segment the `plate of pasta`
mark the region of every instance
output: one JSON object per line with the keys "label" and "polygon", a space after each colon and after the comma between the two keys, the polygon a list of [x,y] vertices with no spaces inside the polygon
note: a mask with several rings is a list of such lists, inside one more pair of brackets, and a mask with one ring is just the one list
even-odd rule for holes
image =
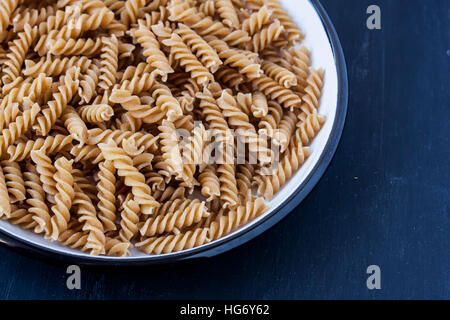
{"label": "plate of pasta", "polygon": [[50,0],[46,1],[4,0],[0,5],[0,48],[0,130],[0,242],[45,256],[96,264],[149,264],[213,256],[237,246],[262,233],[292,211],[317,183],[334,155],[344,125],[347,105],[347,78],[345,62],[337,34],[323,7],[315,0]]}

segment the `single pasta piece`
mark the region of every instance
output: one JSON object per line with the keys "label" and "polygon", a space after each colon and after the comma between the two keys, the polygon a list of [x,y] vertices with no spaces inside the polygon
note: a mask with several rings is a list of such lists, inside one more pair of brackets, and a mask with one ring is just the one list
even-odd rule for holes
{"label": "single pasta piece", "polygon": [[191,200],[188,199],[178,204],[175,211],[153,216],[147,219],[145,223],[145,232],[141,235],[150,236],[159,235],[166,232],[170,233],[175,231],[175,229],[180,229],[191,226],[195,223],[199,222],[202,218],[207,218],[209,215],[204,203],[197,199]]}
{"label": "single pasta piece", "polygon": [[139,23],[139,28],[135,30],[132,34],[136,40],[144,49],[142,53],[146,58],[147,63],[154,67],[158,73],[162,78],[163,81],[167,81],[167,75],[174,72],[169,62],[164,54],[160,49],[160,44],[151,30]]}
{"label": "single pasta piece", "polygon": [[261,77],[252,80],[252,84],[256,87],[267,96],[269,96],[276,101],[285,108],[292,109],[301,107],[302,98],[295,93],[291,90],[283,87],[269,77],[263,74]]}
{"label": "single pasta piece", "polygon": [[178,137],[176,131],[174,124],[166,120],[162,120],[162,125],[158,127],[160,131],[160,138],[161,150],[163,158],[167,165],[171,175],[174,175],[183,180],[183,162],[179,145]]}
{"label": "single pasta piece", "polygon": [[81,117],[85,122],[94,123],[109,121],[114,114],[114,110],[113,109],[110,105],[106,104],[95,104],[91,105],[87,105],[80,107],[78,111],[81,115]]}
{"label": "single pasta piece", "polygon": [[46,154],[50,155],[50,154],[62,151],[72,144],[73,137],[59,134],[55,135],[48,136],[45,138],[38,138],[35,140],[31,140],[31,139],[17,143],[17,145],[13,145],[8,147],[7,153],[9,154],[11,161],[22,161],[30,157],[30,153],[34,150],[42,149]]}
{"label": "single pasta piece", "polygon": [[207,0],[202,3],[201,3],[199,7],[199,11],[205,15],[205,16],[209,16],[214,17],[216,10],[215,4],[215,0]]}
{"label": "single pasta piece", "polygon": [[78,141],[83,145],[87,142],[88,134],[88,129],[85,123],[75,109],[71,106],[66,106],[63,112],[62,117],[65,126],[73,138]]}
{"label": "single pasta piece", "polygon": [[139,242],[135,246],[147,254],[158,254],[175,252],[188,249],[202,245],[211,241],[207,236],[208,232],[208,228],[198,228],[193,230],[188,231],[185,233],[181,233],[174,235],[169,235],[157,237],[152,237]]}
{"label": "single pasta piece", "polygon": [[302,98],[304,104],[300,107],[304,112],[309,114],[316,113],[319,105],[320,99],[322,92],[324,75],[324,71],[322,69],[316,70],[314,68],[310,68],[310,74],[307,80],[308,85],[305,89],[305,94]]}
{"label": "single pasta piece", "polygon": [[268,10],[267,6],[264,5],[255,12],[252,13],[247,19],[243,21],[242,25],[242,29],[252,36],[253,35],[257,32],[261,30],[264,25],[268,24],[271,18],[271,11]]}
{"label": "single pasta piece", "polygon": [[287,13],[282,7],[278,0],[264,0],[265,5],[271,10],[273,14],[273,18],[278,19],[281,23],[285,29],[288,36],[286,37],[290,41],[297,42],[303,40],[304,36],[303,34],[297,26],[292,20]]}
{"label": "single pasta piece", "polygon": [[50,235],[50,221],[51,217],[50,214],[49,209],[45,201],[45,192],[42,186],[36,167],[29,163],[26,168],[27,171],[23,174],[25,181],[24,183],[28,194],[29,194],[29,198],[27,198],[26,202],[29,206],[28,212],[32,215],[32,219],[36,222],[36,226],[34,229],[34,233],[43,233],[47,239]]}
{"label": "single pasta piece", "polygon": [[306,146],[310,145],[311,141],[317,134],[325,121],[325,117],[316,113],[310,114],[301,113],[298,117],[300,121],[296,123],[298,128],[297,128],[294,135],[294,138],[297,143],[301,143]]}
{"label": "single pasta piece", "polygon": [[203,65],[207,68],[213,73],[215,73],[219,67],[222,63],[222,62],[214,49],[200,36],[194,31],[187,26],[179,22],[176,32],[189,47],[195,55],[199,58]]}
{"label": "single pasta piece", "polygon": [[42,110],[41,115],[36,118],[36,125],[32,127],[39,134],[43,136],[48,134],[51,128],[59,117],[61,116],[64,109],[72,98],[75,93],[79,83],[78,77],[79,75],[79,69],[73,68],[69,69],[66,75],[60,80],[60,84],[58,87],[58,92],[53,94],[53,100],[48,103],[49,108]]}
{"label": "single pasta piece", "polygon": [[268,102],[266,97],[261,91],[257,91],[253,93],[252,98],[252,102],[251,109],[253,116],[257,118],[261,118],[265,117],[268,113]]}
{"label": "single pasta piece", "polygon": [[91,200],[87,194],[83,192],[81,188],[76,183],[74,186],[74,193],[73,204],[76,208],[79,222],[83,224],[82,230],[89,233],[85,247],[88,250],[92,250],[89,252],[93,255],[105,254],[105,244],[106,240],[103,227],[100,221],[97,217],[96,210]]}
{"label": "single pasta piece", "polygon": [[264,61],[261,65],[262,69],[263,69],[265,74],[270,77],[281,85],[286,88],[289,88],[297,85],[297,79],[296,75],[287,69],[284,68],[272,62],[268,61]]}
{"label": "single pasta piece", "polygon": [[100,69],[101,74],[99,78],[100,82],[99,82],[98,86],[104,90],[110,89],[116,82],[116,74],[118,66],[119,43],[116,36],[112,35],[111,37],[103,37],[101,42],[105,45],[102,47],[101,62],[102,67]]}
{"label": "single pasta piece", "polygon": [[48,45],[48,52],[43,53],[49,53],[55,55],[69,56],[78,55],[92,56],[97,54],[101,52],[102,45],[102,41],[99,37],[95,41],[91,38],[83,39],[84,38],[76,39],[71,38],[67,40],[60,38],[56,40],[50,40],[50,45]]}
{"label": "single pasta piece", "polygon": [[208,202],[214,200],[220,196],[220,182],[218,177],[216,171],[215,167],[209,164],[202,172],[199,176],[199,181],[202,187],[201,192],[203,196],[207,197],[206,201]]}
{"label": "single pasta piece", "polygon": [[116,182],[115,174],[116,170],[112,162],[110,161],[104,161],[99,164],[99,169],[98,176],[99,180],[97,184],[98,196],[99,201],[98,206],[100,211],[99,215],[99,219],[102,221],[105,232],[117,229],[115,224],[116,218],[116,205],[115,207],[116,198],[115,194],[116,190],[115,186]]}
{"label": "single pasta piece", "polygon": [[47,200],[51,203],[55,203],[54,195],[58,192],[56,186],[56,181],[54,177],[56,170],[52,163],[51,159],[48,156],[43,149],[38,149],[40,150],[35,150],[31,151],[31,160],[35,163],[37,172],[38,172],[44,190],[47,195]]}
{"label": "single pasta piece", "polygon": [[22,65],[26,55],[32,43],[36,37],[38,32],[37,27],[32,28],[28,23],[25,27],[24,31],[18,34],[18,39],[13,41],[9,48],[10,52],[6,56],[6,60],[4,63],[5,66],[1,72],[5,74],[2,78],[3,83],[7,83],[11,82],[18,77],[21,71]]}
{"label": "single pasta piece", "polygon": [[58,240],[60,234],[67,230],[67,225],[70,219],[70,209],[72,206],[75,194],[73,185],[72,166],[73,160],[69,160],[64,157],[61,157],[55,161],[55,167],[56,171],[53,178],[56,183],[56,188],[57,192],[55,195],[55,203],[51,208],[53,215],[51,219],[51,233],[50,240]]}
{"label": "single pasta piece", "polygon": [[214,37],[209,36],[204,38],[209,44],[212,47],[216,50],[219,56],[223,61],[224,65],[227,65],[234,68],[238,68],[240,73],[246,75],[250,79],[260,78],[262,72],[259,64],[253,62],[244,54],[240,51],[234,48],[229,47],[226,42]]}
{"label": "single pasta piece", "polygon": [[278,21],[272,23],[268,26],[264,28],[259,31],[253,36],[251,49],[255,52],[260,52],[272,42],[278,39],[285,30],[283,26]]}
{"label": "single pasta piece", "polygon": [[164,116],[157,108],[152,106],[148,104],[142,104],[140,99],[137,95],[132,95],[130,91],[114,88],[108,100],[113,103],[117,103],[121,105],[124,109],[128,111],[133,118],[140,119],[147,123],[157,122]]}
{"label": "single pasta piece", "polygon": [[262,169],[259,175],[255,176],[253,184],[258,188],[258,194],[262,195],[267,200],[271,200],[273,196],[299,168],[306,160],[310,153],[309,148],[301,145],[295,145],[291,144],[291,145],[282,159],[277,168],[266,170]]}
{"label": "single pasta piece", "polygon": [[251,220],[259,216],[267,210],[268,206],[264,202],[264,198],[258,198],[253,201],[249,201],[244,205],[240,206],[235,210],[230,211],[227,215],[223,215],[219,216],[212,222],[208,231],[208,236],[211,240],[215,240],[228,234],[232,232],[238,228],[242,226]]}
{"label": "single pasta piece", "polygon": [[128,242],[123,242],[118,239],[112,238],[107,236],[106,238],[105,249],[107,255],[110,256],[115,256],[119,257],[130,256],[131,254],[129,251],[131,244]]}
{"label": "single pasta piece", "polygon": [[122,177],[124,177],[124,181],[126,185],[132,188],[132,192],[134,196],[134,200],[140,205],[142,213],[147,215],[153,213],[154,208],[158,207],[160,204],[152,197],[150,187],[145,182],[145,177],[133,165],[132,159],[126,155],[125,151],[116,145],[118,144],[111,140],[107,143],[101,143],[99,146],[105,159],[113,162],[114,166],[117,170],[117,174]]}
{"label": "single pasta piece", "polygon": [[85,73],[91,65],[92,60],[84,56],[79,56],[65,57],[61,59],[47,56],[42,58],[37,62],[30,60],[25,60],[25,69],[23,72],[24,75],[36,78],[42,73],[48,76],[53,76],[51,77],[59,76],[63,74],[73,67],[78,67],[82,73]]}
{"label": "single pasta piece", "polygon": [[40,7],[39,9],[27,8],[20,6],[14,11],[11,17],[11,23],[13,26],[13,31],[17,33],[23,31],[26,24],[28,24],[33,27],[48,19],[48,17],[55,15],[56,11],[56,7],[53,5],[49,5],[45,7]]}
{"label": "single pasta piece", "polygon": [[99,80],[98,74],[100,69],[94,64],[93,64],[88,68],[84,74],[80,74],[79,79],[79,84],[78,93],[82,101],[89,103],[92,99],[97,93],[96,91]]}
{"label": "single pasta piece", "polygon": [[184,68],[186,72],[190,73],[192,77],[196,80],[199,85],[205,85],[209,82],[213,80],[213,76],[200,62],[197,58],[190,50],[180,37],[180,36],[174,33],[170,39],[163,40],[163,44],[170,47],[170,53],[177,62],[179,60],[180,66]]}
{"label": "single pasta piece", "polygon": [[125,242],[129,242],[134,236],[138,234],[139,229],[138,226],[140,211],[139,205],[136,201],[132,199],[132,197],[127,196],[127,200],[125,200],[122,206],[121,217],[121,223],[120,221],[121,229],[119,235],[120,239]]}
{"label": "single pasta piece", "polygon": [[15,122],[11,122],[7,128],[2,130],[2,134],[0,137],[0,151],[3,155],[7,150],[10,145],[11,145],[23,134],[30,130],[35,121],[40,110],[39,104],[35,103],[31,108],[23,112],[23,115],[17,117]]}
{"label": "single pasta piece", "polygon": [[297,116],[294,112],[288,111],[283,117],[280,122],[276,130],[277,130],[273,138],[272,142],[280,147],[280,152],[283,153],[288,148],[291,138],[294,133],[295,127],[296,129]]}
{"label": "single pasta piece", "polygon": [[232,0],[214,0],[219,16],[222,18],[223,23],[229,27],[237,29],[240,28],[240,24],[239,19],[232,2],[230,1]]}
{"label": "single pasta piece", "polygon": [[0,217],[6,216],[6,218],[9,218],[11,214],[11,206],[8,192],[2,168],[0,166]]}
{"label": "single pasta piece", "polygon": [[21,169],[17,162],[6,160],[2,160],[0,164],[3,170],[5,180],[9,195],[10,203],[14,203],[21,202],[26,199],[25,193],[26,195],[25,184],[23,178]]}

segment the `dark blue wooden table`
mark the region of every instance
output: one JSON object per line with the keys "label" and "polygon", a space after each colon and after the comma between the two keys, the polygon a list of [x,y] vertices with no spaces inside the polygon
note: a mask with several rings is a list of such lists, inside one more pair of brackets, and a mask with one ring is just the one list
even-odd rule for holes
{"label": "dark blue wooden table", "polygon": [[[174,266],[164,266],[156,268],[82,268],[82,289],[70,291],[66,287],[66,267],[24,256],[10,249],[0,247],[0,299],[27,298],[86,299],[120,298],[155,299],[228,298],[246,299],[341,298],[450,298],[450,93],[449,89],[450,35],[450,8],[448,0],[322,0],[340,36],[347,60],[350,91],[348,117],[340,145],[334,159],[319,184],[295,211],[272,229],[247,244],[212,259]],[[382,15],[382,30],[371,31],[366,28],[366,8],[372,4],[379,4]],[[381,270],[381,290],[368,290],[366,286],[368,265],[378,265]]]}

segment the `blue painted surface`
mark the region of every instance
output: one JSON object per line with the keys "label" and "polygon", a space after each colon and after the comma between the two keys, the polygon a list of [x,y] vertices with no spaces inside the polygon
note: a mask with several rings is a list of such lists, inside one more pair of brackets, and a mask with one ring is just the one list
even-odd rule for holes
{"label": "blue painted surface", "polygon": [[[322,0],[340,36],[347,60],[350,92],[347,122],[340,145],[334,159],[319,184],[294,212],[273,228],[245,245],[214,258],[180,265],[145,268],[82,268],[82,291],[66,290],[66,267],[27,257],[0,246],[0,299],[24,298],[91,299],[116,298],[208,298],[268,299],[319,298],[371,298],[450,298],[450,130],[449,79],[450,46],[449,3],[445,0],[382,0]],[[382,31],[370,31],[365,27],[366,7],[376,3],[382,8]],[[382,290],[370,292],[366,287],[366,267],[372,264],[380,265],[382,274]]]}

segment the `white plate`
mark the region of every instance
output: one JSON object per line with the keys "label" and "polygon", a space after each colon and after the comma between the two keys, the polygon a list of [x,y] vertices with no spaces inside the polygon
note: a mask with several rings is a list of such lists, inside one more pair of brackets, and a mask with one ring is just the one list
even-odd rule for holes
{"label": "white plate", "polygon": [[[226,247],[227,239],[234,237],[236,232],[242,233],[256,225],[275,211],[289,198],[294,194],[310,175],[312,171],[316,166],[326,146],[332,132],[335,121],[338,98],[338,75],[332,48],[327,33],[321,19],[312,3],[307,0],[280,0],[283,6],[305,35],[304,43],[311,52],[312,64],[313,68],[323,68],[325,72],[324,84],[319,113],[326,117],[326,121],[323,127],[311,145],[311,154],[305,163],[276,195],[270,203],[270,210],[233,233],[219,240]],[[62,246],[55,242],[49,242],[41,236],[22,229],[5,221],[0,221],[0,230],[33,246],[65,255],[69,255],[76,259],[90,257],[99,262],[104,261],[119,262],[143,260],[162,260],[161,258],[180,254],[175,253],[153,256],[149,256],[133,249],[133,257],[106,257],[102,256],[94,258],[85,253]],[[197,248],[183,251],[185,257],[196,252]],[[199,248],[207,249],[209,247],[215,247],[215,241]],[[211,253],[206,256],[215,254]]]}

